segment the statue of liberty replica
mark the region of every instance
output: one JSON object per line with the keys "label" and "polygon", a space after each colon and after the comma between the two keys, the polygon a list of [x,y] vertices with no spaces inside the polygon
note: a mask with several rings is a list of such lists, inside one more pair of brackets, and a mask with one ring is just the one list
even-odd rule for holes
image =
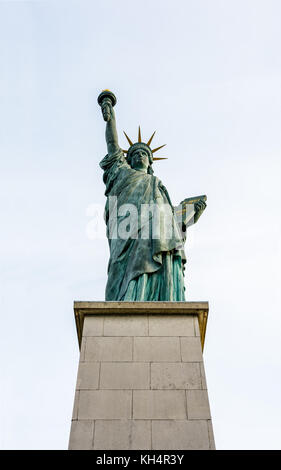
{"label": "statue of liberty replica", "polygon": [[184,249],[187,226],[196,222],[206,207],[206,196],[186,199],[177,207],[173,207],[167,190],[160,180],[154,175],[153,167],[154,161],[164,159],[155,157],[154,153],[165,145],[152,149],[151,144],[155,131],[147,143],[143,143],[140,127],[138,133],[138,140],[135,144],[124,132],[130,146],[126,152],[119,147],[114,108],[116,97],[111,91],[105,90],[99,95],[98,99],[106,125],[106,132],[107,154],[99,164],[104,172],[103,178],[106,188],[105,194],[107,198],[105,210],[105,217],[110,253],[105,301],[185,301],[184,271],[186,260]]}
{"label": "statue of liberty replica", "polygon": [[[119,148],[115,117],[116,96],[110,91],[105,89],[98,98],[106,128],[107,154],[100,163],[106,190],[105,221],[110,253],[105,297],[105,301],[74,301],[74,312],[78,339],[81,352],[77,375],[72,421],[68,449],[73,450],[148,450],[210,450],[215,448],[202,353],[204,344],[209,309],[208,302],[190,302],[185,299],[184,277],[186,262],[184,247],[187,227],[196,222],[206,207],[206,196],[188,197],[175,207],[172,203],[168,191],[153,170],[155,162],[164,159],[154,155],[162,146],[155,148],[151,144],[154,134],[144,143],[139,126],[137,142],[133,141],[125,134],[130,146],[127,150]],[[105,464],[119,463],[121,458],[124,466],[128,463],[124,457],[112,457],[104,452],[95,462]]]}

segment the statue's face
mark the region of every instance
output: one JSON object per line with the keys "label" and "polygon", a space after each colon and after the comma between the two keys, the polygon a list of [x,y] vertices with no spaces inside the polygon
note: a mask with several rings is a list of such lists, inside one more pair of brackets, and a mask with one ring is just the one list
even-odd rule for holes
{"label": "statue's face", "polygon": [[148,154],[145,150],[140,148],[141,149],[136,149],[133,153],[131,160],[131,167],[136,170],[143,171],[147,171],[147,170],[149,166],[149,158]]}

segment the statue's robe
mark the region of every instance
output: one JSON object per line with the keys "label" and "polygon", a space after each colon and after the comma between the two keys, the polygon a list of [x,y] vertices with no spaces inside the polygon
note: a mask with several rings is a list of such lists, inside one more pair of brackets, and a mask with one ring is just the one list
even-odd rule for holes
{"label": "statue's robe", "polygon": [[[183,245],[183,239],[176,220],[173,214],[173,207],[166,189],[158,178],[153,175],[132,169],[126,160],[123,153],[120,149],[113,154],[106,155],[99,165],[104,171],[103,179],[106,186],[105,194],[107,198],[105,210],[105,219],[107,226],[107,234],[110,250],[110,258],[108,266],[108,277],[105,297],[107,301],[117,301],[121,300],[132,301],[185,301],[184,272],[185,257]],[[152,213],[145,222],[140,216],[144,204],[152,204],[156,204],[161,214],[161,229],[153,230],[152,226],[155,221]],[[124,237],[124,226],[131,221],[130,216],[130,206],[122,206],[129,203],[134,206],[139,214],[135,227],[129,227],[130,237]],[[170,208],[168,216],[163,215],[163,208]],[[123,233],[120,229],[122,223]]]}

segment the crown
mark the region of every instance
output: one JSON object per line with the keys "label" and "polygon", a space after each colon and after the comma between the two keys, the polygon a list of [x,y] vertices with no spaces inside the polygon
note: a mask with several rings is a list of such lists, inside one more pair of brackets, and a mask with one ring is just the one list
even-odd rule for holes
{"label": "crown", "polygon": [[151,149],[150,146],[151,143],[156,131],[154,132],[150,138],[147,143],[142,142],[141,131],[140,127],[139,125],[138,134],[138,142],[134,143],[131,140],[128,136],[125,131],[123,131],[126,138],[130,146],[128,150],[123,150],[124,153],[127,154],[127,159],[130,159],[132,153],[136,148],[140,147],[144,148],[149,151],[152,161],[159,160],[163,160],[168,158],[160,157],[154,157],[153,154],[165,146],[166,144],[160,146],[154,149]]}

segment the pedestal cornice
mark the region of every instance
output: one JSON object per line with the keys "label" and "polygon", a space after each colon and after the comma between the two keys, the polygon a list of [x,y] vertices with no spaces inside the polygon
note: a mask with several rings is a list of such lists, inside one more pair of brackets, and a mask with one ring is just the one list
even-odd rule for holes
{"label": "pedestal cornice", "polygon": [[78,337],[79,347],[81,346],[82,335],[84,320],[84,316],[101,315],[151,315],[155,314],[160,315],[197,315],[198,319],[202,349],[203,350],[205,338],[208,315],[209,307],[208,302],[153,302],[132,302],[98,301],[74,301],[74,310],[77,333]]}

